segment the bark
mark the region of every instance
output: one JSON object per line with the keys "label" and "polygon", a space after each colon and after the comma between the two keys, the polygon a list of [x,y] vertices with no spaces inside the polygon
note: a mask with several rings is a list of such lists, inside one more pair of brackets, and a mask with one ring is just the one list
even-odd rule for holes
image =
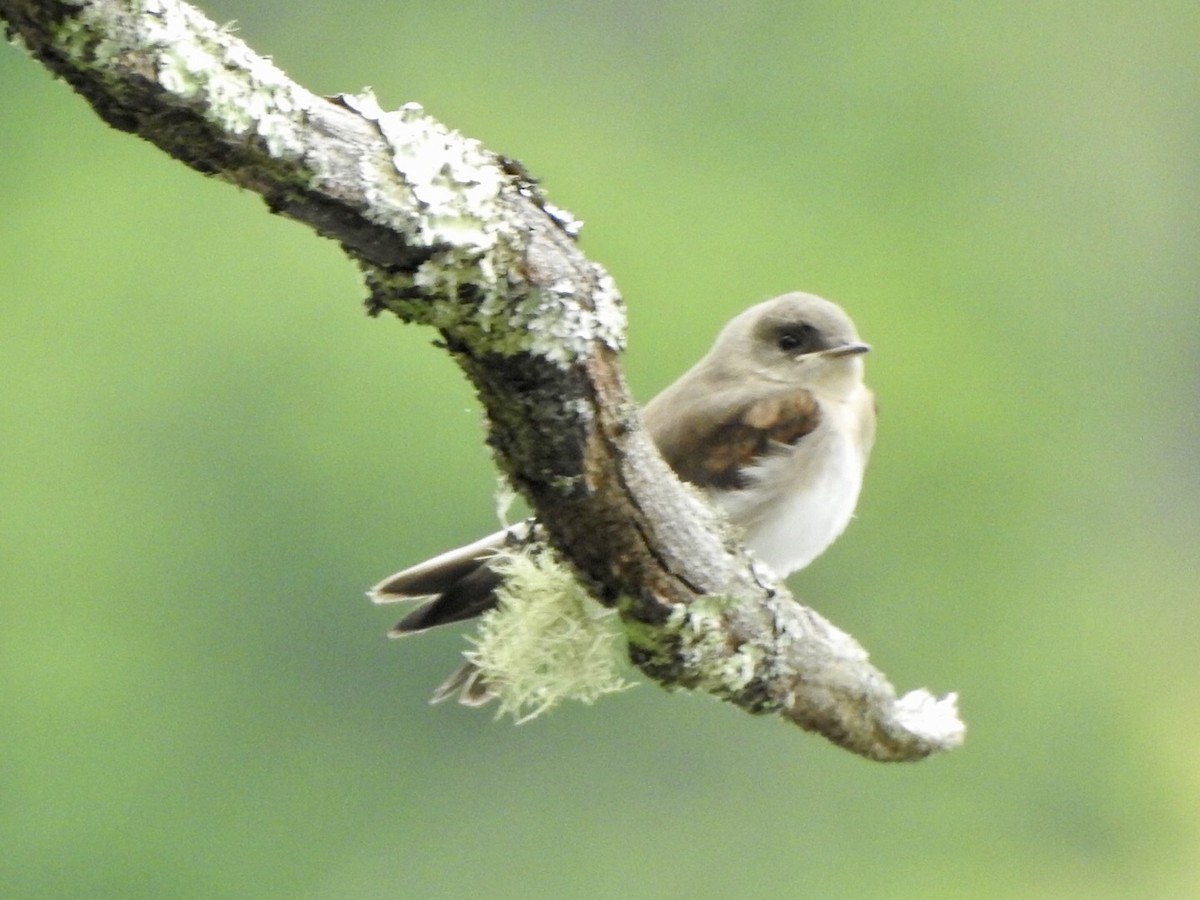
{"label": "bark", "polygon": [[872,760],[914,760],[960,745],[964,732],[952,694],[938,700],[921,689],[900,698],[855,640],[791,598],[784,587],[753,566],[705,504],[675,479],[646,439],[617,363],[624,339],[623,304],[612,278],[577,248],[578,223],[548,200],[522,166],[441,125],[415,104],[384,112],[370,94],[317,97],[196,10],[174,0],[70,2],[63,0],[0,0],[0,17],[35,58],[73,87],[109,125],[146,139],[198,171],[261,194],[270,210],[308,224],[316,233],[337,241],[364,273],[371,311],[434,327],[476,388],[489,420],[488,440],[504,473],[528,499],[554,544],[603,603],[620,608],[635,663],[664,686],[704,690],[754,713],[774,713]]}

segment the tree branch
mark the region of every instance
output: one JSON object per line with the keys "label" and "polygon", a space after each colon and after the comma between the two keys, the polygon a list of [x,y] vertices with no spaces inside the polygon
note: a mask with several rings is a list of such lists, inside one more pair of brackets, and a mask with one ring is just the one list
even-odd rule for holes
{"label": "tree branch", "polygon": [[635,663],[664,686],[702,689],[754,713],[771,712],[875,760],[915,760],[962,743],[954,695],[938,700],[923,690],[899,698],[853,639],[791,598],[783,587],[754,567],[706,505],[674,478],[646,438],[617,364],[624,337],[623,305],[612,279],[575,246],[578,223],[552,205],[519,165],[444,127],[413,104],[385,113],[370,95],[318,98],[192,8],[173,0],[71,2],[67,0],[0,0],[0,14],[34,57],[73,86],[110,125],[142,137],[193,168],[261,194],[269,207],[338,242],[365,273],[370,309],[434,327],[476,388],[489,418],[489,442],[506,476],[531,502],[553,543],[603,602],[620,609]]}

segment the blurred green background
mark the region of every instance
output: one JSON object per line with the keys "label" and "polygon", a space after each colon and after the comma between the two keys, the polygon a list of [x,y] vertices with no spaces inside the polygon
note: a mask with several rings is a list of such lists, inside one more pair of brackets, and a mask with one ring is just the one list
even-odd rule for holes
{"label": "blurred green background", "polygon": [[962,751],[915,765],[873,765],[785,725],[651,686],[520,726],[425,701],[464,643],[456,632],[388,643],[394,610],[371,608],[362,591],[387,572],[492,528],[494,475],[469,387],[425,331],[361,314],[362,285],[334,245],[100,122],[69,90],[12,47],[0,51],[0,292],[0,555],[0,895],[7,897],[708,897],[1200,897],[1200,413],[1200,7],[1195,2],[996,4],[366,2],[269,4],[222,0],[203,7],[312,89],[326,94],[373,85],[385,107],[416,99],[447,123],[526,163],[558,202],[586,221],[582,247],[614,273],[630,307],[629,379],[643,399],[683,371],[738,309],[788,289],[811,289],[844,303],[876,350],[867,366],[882,407],[880,437],[856,524],[793,587],[863,642],[900,689],[959,690],[970,731]]}

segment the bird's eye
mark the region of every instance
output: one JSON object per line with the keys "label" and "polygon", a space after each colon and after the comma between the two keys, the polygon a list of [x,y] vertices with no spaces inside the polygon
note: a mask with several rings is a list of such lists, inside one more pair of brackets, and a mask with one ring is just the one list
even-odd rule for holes
{"label": "bird's eye", "polygon": [[816,330],[813,326],[806,324],[788,326],[777,335],[776,342],[780,350],[789,353],[808,350],[813,344],[815,340]]}

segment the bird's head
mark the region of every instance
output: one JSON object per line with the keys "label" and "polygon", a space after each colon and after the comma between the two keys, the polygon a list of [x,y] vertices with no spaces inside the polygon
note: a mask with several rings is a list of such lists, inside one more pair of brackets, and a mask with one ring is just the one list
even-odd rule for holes
{"label": "bird's head", "polygon": [[853,322],[839,306],[815,295],[797,292],[784,295],[749,308],[731,321],[717,338],[712,353],[723,366],[774,381],[836,393],[846,393],[861,382],[863,369],[861,356],[872,348],[859,338]]}

